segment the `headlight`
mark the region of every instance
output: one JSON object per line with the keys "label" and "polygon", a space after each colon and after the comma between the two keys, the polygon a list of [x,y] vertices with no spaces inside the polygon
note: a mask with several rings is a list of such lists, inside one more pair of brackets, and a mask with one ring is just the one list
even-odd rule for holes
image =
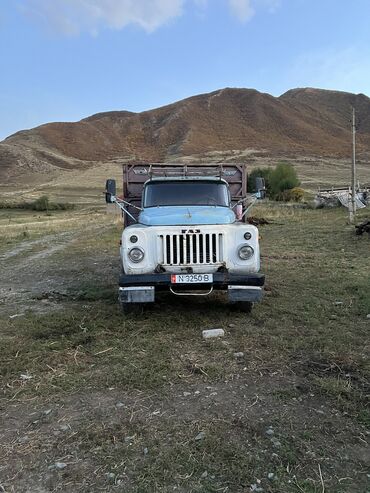
{"label": "headlight", "polygon": [[251,258],[254,254],[254,250],[251,246],[247,245],[244,245],[240,247],[238,251],[239,258],[243,260],[247,260]]}
{"label": "headlight", "polygon": [[129,249],[128,255],[131,261],[135,263],[137,263],[141,262],[144,258],[144,251],[140,248],[135,247],[130,250]]}
{"label": "headlight", "polygon": [[244,235],[244,237],[246,240],[250,240],[252,238],[252,234],[250,232],[246,232]]}
{"label": "headlight", "polygon": [[138,239],[139,238],[135,235],[132,235],[130,238],[130,242],[133,243],[137,243]]}

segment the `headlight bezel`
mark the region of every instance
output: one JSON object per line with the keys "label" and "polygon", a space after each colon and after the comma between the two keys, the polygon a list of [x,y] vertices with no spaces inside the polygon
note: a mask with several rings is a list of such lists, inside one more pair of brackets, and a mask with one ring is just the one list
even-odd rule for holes
{"label": "headlight bezel", "polygon": [[[254,249],[251,245],[247,244],[243,244],[239,246],[238,251],[238,255],[239,259],[243,261],[247,261],[251,259],[254,255],[255,253]],[[243,254],[242,251],[244,249],[248,249],[248,253],[247,254]]]}
{"label": "headlight bezel", "polygon": [[[145,257],[145,252],[143,248],[136,246],[135,246],[128,251],[128,257],[130,261],[136,264],[137,264],[143,261]],[[132,253],[133,251],[137,251],[141,253],[141,256],[134,258],[132,257]]]}

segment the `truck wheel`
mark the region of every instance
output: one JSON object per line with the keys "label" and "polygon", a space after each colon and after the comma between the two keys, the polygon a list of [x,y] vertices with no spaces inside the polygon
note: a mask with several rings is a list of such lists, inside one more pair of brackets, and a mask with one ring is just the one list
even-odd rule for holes
{"label": "truck wheel", "polygon": [[252,302],[244,301],[240,301],[242,302],[237,302],[233,305],[240,311],[246,313],[251,313],[253,307],[253,303]]}
{"label": "truck wheel", "polygon": [[127,315],[131,314],[136,315],[141,314],[143,311],[143,304],[141,303],[123,303],[121,302],[120,304],[123,314]]}

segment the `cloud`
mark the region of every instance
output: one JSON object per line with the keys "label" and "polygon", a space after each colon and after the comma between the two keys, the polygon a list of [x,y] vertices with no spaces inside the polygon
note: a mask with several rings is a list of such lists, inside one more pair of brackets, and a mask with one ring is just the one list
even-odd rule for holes
{"label": "cloud", "polygon": [[253,17],[255,13],[255,9],[253,8],[252,3],[250,0],[229,0],[229,4],[232,12],[237,18],[243,22],[247,22],[249,20]]}
{"label": "cloud", "polygon": [[96,34],[102,27],[119,30],[131,24],[137,25],[146,31],[151,32],[183,13],[183,7],[185,0],[23,0],[22,9],[24,13],[43,22],[51,28],[68,35],[75,35],[82,31],[87,31]]}
{"label": "cloud", "polygon": [[[20,0],[21,10],[26,15],[41,22],[54,31],[60,32],[67,35],[75,35],[86,31],[96,35],[101,29],[106,28],[118,30],[122,29],[129,25],[136,25],[148,32],[152,32],[172,20],[182,15],[186,4],[190,4],[198,8],[205,9],[212,2],[208,0]],[[224,0],[228,5],[232,13],[242,22],[247,22],[254,16],[257,5],[266,8],[271,12],[281,0]]]}
{"label": "cloud", "polygon": [[[244,23],[249,21],[255,14],[257,9],[261,8],[267,10],[270,14],[275,13],[277,9],[280,5],[282,0],[224,0],[228,5],[231,12],[240,22]],[[204,9],[212,0],[193,0],[194,3],[199,7]]]}

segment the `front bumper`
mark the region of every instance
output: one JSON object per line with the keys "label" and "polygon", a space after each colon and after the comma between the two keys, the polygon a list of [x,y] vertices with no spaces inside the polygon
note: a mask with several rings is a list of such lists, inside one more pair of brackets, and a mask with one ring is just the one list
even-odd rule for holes
{"label": "front bumper", "polygon": [[[265,275],[260,273],[242,274],[231,274],[227,272],[217,272],[213,274],[213,281],[212,285],[214,290],[227,290],[229,286],[238,286],[263,287],[265,280]],[[131,287],[154,286],[157,291],[167,291],[171,287],[177,286],[171,283],[171,273],[160,273],[156,274],[130,275],[122,274],[119,279],[119,286],[123,288],[126,287]],[[180,289],[187,290],[194,290],[209,289],[210,284],[182,284]]]}
{"label": "front bumper", "polygon": [[201,284],[181,284],[181,286],[171,283],[171,273],[136,275],[129,275],[121,274],[119,282],[119,301],[124,304],[135,303],[149,303],[155,301],[155,292],[160,291],[170,291],[174,294],[179,295],[201,294],[200,291],[205,291],[205,295],[209,294],[214,290],[224,290],[228,292],[228,298],[231,303],[247,301],[250,302],[257,302],[262,299],[265,276],[258,273],[254,274],[242,275],[230,274],[226,272],[213,273],[213,283]]}

